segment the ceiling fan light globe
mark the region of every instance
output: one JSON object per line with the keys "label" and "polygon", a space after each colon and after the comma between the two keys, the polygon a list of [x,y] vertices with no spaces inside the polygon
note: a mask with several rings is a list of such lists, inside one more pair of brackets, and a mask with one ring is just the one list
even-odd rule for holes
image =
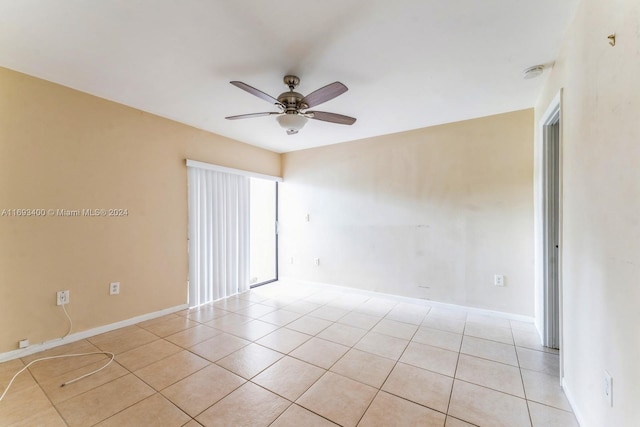
{"label": "ceiling fan light globe", "polygon": [[308,120],[307,118],[301,115],[297,114],[284,114],[277,117],[277,121],[281,127],[289,131],[294,131],[290,134],[297,133],[301,129],[302,129]]}

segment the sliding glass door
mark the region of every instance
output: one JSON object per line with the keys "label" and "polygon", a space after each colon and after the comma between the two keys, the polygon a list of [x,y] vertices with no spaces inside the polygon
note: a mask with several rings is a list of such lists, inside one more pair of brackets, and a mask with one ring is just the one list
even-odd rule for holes
{"label": "sliding glass door", "polygon": [[276,181],[257,178],[250,178],[250,250],[249,285],[253,287],[276,281],[278,277],[277,264],[277,195],[278,185]]}

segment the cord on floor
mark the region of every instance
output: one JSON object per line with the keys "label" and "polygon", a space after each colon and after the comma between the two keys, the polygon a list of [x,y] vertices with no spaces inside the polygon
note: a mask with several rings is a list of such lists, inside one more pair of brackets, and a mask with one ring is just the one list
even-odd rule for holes
{"label": "cord on floor", "polygon": [[[61,384],[61,387],[68,385],[94,374],[108,367],[113,361],[115,357],[114,353],[103,351],[99,352],[94,352],[74,354],[62,355],[46,357],[33,360],[17,372],[12,378],[4,391],[0,397],[0,402],[3,400],[15,380],[18,376],[32,365],[41,361],[61,358],[70,357],[76,357],[99,354],[111,355],[110,360],[105,365],[98,369]],[[72,332],[73,323],[71,318],[66,310],[65,305],[67,304],[62,304],[63,310],[69,322],[69,331],[61,338],[64,339]]]}
{"label": "cord on floor", "polygon": [[109,361],[103,366],[91,372],[61,384],[61,387],[71,384],[77,381],[86,377],[94,374],[104,369],[110,365],[115,358],[115,354],[110,352],[103,351],[99,352],[94,352],[52,356],[36,359],[32,361],[26,365],[15,374],[12,378],[4,391],[0,397],[0,401],[2,401],[18,375],[22,373],[32,365],[38,362],[48,360],[69,357],[77,357],[90,355],[101,354],[110,355]]}

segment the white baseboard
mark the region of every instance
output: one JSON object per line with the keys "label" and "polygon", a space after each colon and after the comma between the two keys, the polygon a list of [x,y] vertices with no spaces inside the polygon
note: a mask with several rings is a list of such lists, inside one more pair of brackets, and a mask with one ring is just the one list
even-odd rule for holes
{"label": "white baseboard", "polygon": [[27,356],[39,352],[77,341],[117,329],[145,321],[183,310],[188,308],[188,304],[181,305],[142,315],[132,318],[110,324],[71,334],[64,338],[53,339],[39,344],[33,344],[26,348],[0,353],[0,362],[3,362]]}
{"label": "white baseboard", "polygon": [[[283,277],[278,281],[283,282],[290,281],[318,288],[345,291],[372,297],[380,297],[413,304],[447,309],[462,310],[472,313],[492,316],[512,320],[533,323],[534,317],[504,312],[446,303],[367,290],[318,282],[306,281]],[[27,348],[0,353],[0,362],[6,361],[27,356],[42,351],[91,337],[103,333],[183,310],[188,308],[188,304],[181,305],[150,313],[110,324],[71,334],[67,337],[50,340],[39,344],[32,345]],[[579,422],[578,414],[574,411]]]}
{"label": "white baseboard", "polygon": [[578,406],[575,403],[575,399],[571,390],[567,385],[564,376],[561,381],[562,388],[573,411],[575,417],[580,427],[584,427],[588,425],[584,422],[584,418],[578,410]]}
{"label": "white baseboard", "polygon": [[439,302],[431,300],[409,297],[361,289],[318,282],[307,281],[286,277],[282,277],[279,281],[285,282],[290,281],[313,287],[336,290],[347,291],[358,294],[365,295],[372,297],[380,297],[413,304],[441,308],[446,309],[463,310],[471,313],[492,316],[512,320],[530,323],[534,323],[534,317],[473,307]]}

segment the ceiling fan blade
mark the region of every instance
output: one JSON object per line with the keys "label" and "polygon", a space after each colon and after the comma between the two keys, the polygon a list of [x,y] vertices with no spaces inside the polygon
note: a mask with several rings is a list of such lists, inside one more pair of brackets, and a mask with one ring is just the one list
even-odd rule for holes
{"label": "ceiling fan blade", "polygon": [[356,122],[356,118],[351,117],[339,114],[319,111],[308,111],[304,114],[310,115],[307,117],[317,120],[346,125],[351,125]]}
{"label": "ceiling fan blade", "polygon": [[259,113],[254,113],[238,115],[231,116],[225,117],[225,119],[232,120],[260,117],[272,115],[278,115],[283,113],[275,112],[261,112]]}
{"label": "ceiling fan blade", "polygon": [[277,105],[282,105],[278,100],[267,94],[245,83],[238,81],[231,81],[230,83],[235,86],[246,91],[251,94],[260,98],[270,103]]}
{"label": "ceiling fan blade", "polygon": [[328,101],[340,95],[349,89],[343,84],[339,82],[334,82],[315,91],[304,97],[300,102],[307,105],[306,109],[307,108],[311,108],[318,105]]}

